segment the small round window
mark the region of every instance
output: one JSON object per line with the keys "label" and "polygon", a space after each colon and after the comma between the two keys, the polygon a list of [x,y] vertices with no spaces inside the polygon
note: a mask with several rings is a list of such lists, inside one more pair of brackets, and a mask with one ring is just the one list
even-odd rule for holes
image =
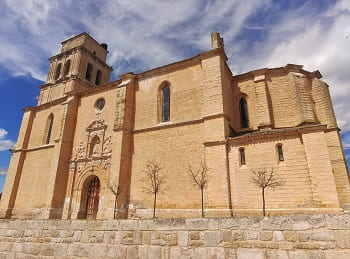
{"label": "small round window", "polygon": [[103,98],[99,98],[96,102],[95,106],[98,111],[99,109],[99,111],[103,109],[105,105],[105,99]]}

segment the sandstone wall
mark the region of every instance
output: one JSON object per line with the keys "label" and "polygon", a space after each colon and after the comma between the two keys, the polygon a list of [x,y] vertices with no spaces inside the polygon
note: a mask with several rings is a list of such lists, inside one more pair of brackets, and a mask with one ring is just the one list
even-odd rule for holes
{"label": "sandstone wall", "polygon": [[261,218],[263,217],[192,219],[125,220],[118,221],[106,220],[93,220],[89,221],[77,220],[0,220],[0,257],[15,256],[19,258],[35,258],[39,256],[58,257],[111,258],[233,258],[243,259],[249,258],[307,258],[344,259],[350,257],[350,214],[340,215],[300,215],[296,216]]}

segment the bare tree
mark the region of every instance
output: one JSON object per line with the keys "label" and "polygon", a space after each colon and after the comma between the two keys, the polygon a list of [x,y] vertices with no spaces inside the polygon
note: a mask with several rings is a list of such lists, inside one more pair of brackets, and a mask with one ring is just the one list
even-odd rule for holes
{"label": "bare tree", "polygon": [[188,163],[188,170],[193,183],[195,187],[199,188],[201,192],[201,203],[202,217],[204,217],[204,190],[207,186],[209,181],[209,170],[205,162],[201,161],[199,168],[196,171],[190,163]]}
{"label": "bare tree", "polygon": [[108,183],[108,187],[112,192],[115,196],[114,207],[114,219],[116,219],[116,211],[117,199],[121,192],[121,190],[120,186],[115,184],[116,183]]}
{"label": "bare tree", "polygon": [[144,189],[145,192],[154,195],[153,208],[153,218],[155,218],[156,203],[157,199],[157,194],[164,189],[163,186],[165,183],[165,176],[160,174],[160,172],[162,169],[157,162],[153,160],[149,160],[146,165],[146,167],[144,171],[143,169],[144,175],[144,176],[141,180],[147,185]]}
{"label": "bare tree", "polygon": [[262,190],[263,211],[263,216],[267,215],[266,214],[265,209],[265,189],[270,188],[274,189],[284,184],[277,176],[275,171],[274,171],[272,167],[270,172],[268,172],[265,168],[263,169],[257,169],[252,171],[252,179],[256,186],[260,187]]}

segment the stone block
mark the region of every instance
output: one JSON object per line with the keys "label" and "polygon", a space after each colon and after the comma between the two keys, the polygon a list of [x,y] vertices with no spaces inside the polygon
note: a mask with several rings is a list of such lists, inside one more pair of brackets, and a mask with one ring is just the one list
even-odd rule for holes
{"label": "stone block", "polygon": [[119,245],[117,246],[116,247],[116,258],[119,259],[126,259],[127,257],[127,247]]}
{"label": "stone block", "polygon": [[298,251],[288,251],[289,258],[292,259],[309,259],[307,254],[306,252],[301,250],[296,250]]}
{"label": "stone block", "polygon": [[238,230],[240,227],[239,223],[239,219],[237,218],[221,218],[219,222],[219,229],[231,229]]}
{"label": "stone block", "polygon": [[179,231],[178,234],[178,238],[177,243],[178,241],[178,246],[182,247],[186,247],[188,244],[188,232],[184,231]]}
{"label": "stone block", "polygon": [[335,236],[336,240],[337,247],[340,248],[345,249],[343,248],[350,249],[350,230],[334,230],[333,232]]}
{"label": "stone block", "polygon": [[149,231],[143,231],[142,234],[142,244],[145,245],[150,245],[151,243],[151,239],[152,233]]}
{"label": "stone block", "polygon": [[226,254],[226,258],[229,259],[237,259],[236,252],[236,250],[232,248],[228,248],[225,250]]}
{"label": "stone block", "polygon": [[349,259],[350,257],[350,251],[348,250],[346,251],[325,251],[325,258],[328,259]]}
{"label": "stone block", "polygon": [[277,259],[277,256],[276,251],[272,250],[266,250],[265,253],[265,259]]}
{"label": "stone block", "polygon": [[232,231],[230,230],[225,230],[227,231],[223,231],[223,241],[226,242],[231,242],[232,240]]}
{"label": "stone block", "polygon": [[276,253],[276,258],[279,259],[289,259],[289,257],[287,251],[283,250],[278,250]]}
{"label": "stone block", "polygon": [[162,248],[157,246],[152,246],[150,247],[149,248],[149,258],[161,258],[162,252]]}
{"label": "stone block", "polygon": [[133,234],[133,244],[136,245],[141,245],[142,243],[142,232],[140,231],[134,231]]}
{"label": "stone block", "polygon": [[244,240],[244,233],[241,231],[233,231],[232,234],[232,240],[235,241],[240,240]]}
{"label": "stone block", "polygon": [[237,259],[253,259],[251,258],[258,259],[264,259],[264,250],[258,249],[250,249],[241,248],[237,249]]}
{"label": "stone block", "polygon": [[262,229],[265,230],[293,230],[293,226],[294,224],[293,220],[289,217],[285,216],[281,216],[279,217],[265,217],[262,221]]}
{"label": "stone block", "polygon": [[200,233],[197,231],[190,231],[192,232],[188,232],[188,236],[190,240],[199,240],[200,238]]}
{"label": "stone block", "polygon": [[336,244],[335,242],[319,241],[318,242],[319,246],[321,250],[335,249],[336,248]]}
{"label": "stone block", "polygon": [[259,235],[259,231],[255,230],[250,230],[246,232],[245,235],[246,240],[257,240]]}
{"label": "stone block", "polygon": [[138,253],[139,258],[143,258],[148,259],[149,257],[149,249],[150,247],[146,245],[141,245],[143,246],[139,246]]}
{"label": "stone block", "polygon": [[187,258],[193,258],[193,250],[188,248],[172,247],[170,250],[170,259]]}
{"label": "stone block", "polygon": [[117,250],[116,246],[112,245],[107,245],[106,247],[106,251],[105,256],[108,258],[116,258],[117,254]]}
{"label": "stone block", "polygon": [[82,231],[74,231],[73,237],[72,241],[73,239],[73,242],[79,242],[82,234]]}
{"label": "stone block", "polygon": [[208,221],[208,230],[218,230],[219,228],[219,219],[211,218]]}
{"label": "stone block", "polygon": [[120,220],[118,224],[118,230],[127,230],[129,231],[138,230],[138,221],[136,220]]}
{"label": "stone block", "polygon": [[349,214],[345,214],[341,215],[325,215],[327,227],[330,229],[340,230],[344,230],[349,229],[350,231],[350,215]]}
{"label": "stone block", "polygon": [[138,259],[138,246],[128,246],[127,249],[127,254],[126,258],[131,259]]}
{"label": "stone block", "polygon": [[278,242],[284,241],[284,237],[282,231],[274,231],[273,234],[274,239],[277,243]]}
{"label": "stone block", "polygon": [[259,236],[259,240],[265,241],[269,241],[272,240],[273,236],[273,232],[271,231],[264,231],[260,233]]}
{"label": "stone block", "polygon": [[89,238],[90,234],[89,231],[86,230],[81,232],[80,242],[85,243],[89,242]]}
{"label": "stone block", "polygon": [[311,224],[312,228],[317,229],[323,227],[325,227],[325,219],[323,215],[312,215],[309,220],[310,224]]}
{"label": "stone block", "polygon": [[296,242],[297,240],[297,236],[298,238],[297,232],[293,231],[285,231],[283,232],[284,238],[284,240],[287,241],[292,242]]}
{"label": "stone block", "polygon": [[207,253],[207,248],[196,247],[198,248],[194,248],[193,253],[193,258],[197,259],[208,258],[207,256],[208,252]]}
{"label": "stone block", "polygon": [[74,244],[69,244],[68,247],[67,252],[67,256],[73,257],[71,256],[85,257],[85,258],[89,256],[90,252],[90,245],[86,244],[80,244],[78,243],[76,244],[72,243]]}
{"label": "stone block", "polygon": [[310,239],[311,233],[312,232],[307,232],[301,231],[297,233],[298,235],[298,240],[302,242],[306,242]]}
{"label": "stone block", "polygon": [[309,254],[310,259],[325,259],[325,256],[323,251],[310,251]]}
{"label": "stone block", "polygon": [[320,241],[334,241],[335,239],[334,235],[328,230],[324,230],[326,229],[322,230],[316,230],[312,232],[311,233],[311,240]]}
{"label": "stone block", "polygon": [[138,223],[138,230],[142,231],[155,230],[156,230],[156,222],[158,221],[154,220],[140,220]]}
{"label": "stone block", "polygon": [[207,230],[208,228],[208,219],[186,219],[185,228],[187,230]]}
{"label": "stone block", "polygon": [[296,231],[309,230],[311,227],[310,223],[307,221],[298,221],[300,222],[295,222],[293,226],[293,229]]}
{"label": "stone block", "polygon": [[208,254],[207,258],[210,259],[225,259],[225,251],[223,247],[209,247],[211,248],[207,248],[207,254]]}
{"label": "stone block", "polygon": [[54,244],[50,243],[43,243],[41,246],[41,248],[40,255],[45,256],[53,256],[54,254]]}
{"label": "stone block", "polygon": [[59,237],[61,238],[65,238],[72,237],[74,233],[73,231],[69,230],[61,230],[63,231],[59,231]]}
{"label": "stone block", "polygon": [[172,233],[168,235],[167,236],[168,246],[173,246],[177,245],[177,233]]}
{"label": "stone block", "polygon": [[68,245],[69,244],[54,244],[54,254],[53,254],[54,256],[63,257],[67,255]]}
{"label": "stone block", "polygon": [[[155,221],[157,230],[184,230],[187,222],[187,220],[183,218],[176,218],[172,219],[158,219]],[[205,221],[207,221],[206,219]]]}
{"label": "stone block", "polygon": [[25,252],[23,250],[23,244],[21,243],[14,243],[12,248],[12,252],[17,253],[21,253]]}
{"label": "stone block", "polygon": [[209,231],[211,232],[206,232],[204,233],[204,237],[205,245],[210,247],[215,246],[216,246],[222,242],[222,233],[218,231]]}

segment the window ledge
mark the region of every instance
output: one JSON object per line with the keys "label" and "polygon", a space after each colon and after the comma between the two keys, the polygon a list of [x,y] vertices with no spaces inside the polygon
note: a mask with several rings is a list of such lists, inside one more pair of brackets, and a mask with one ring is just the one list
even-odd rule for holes
{"label": "window ledge", "polygon": [[56,146],[53,144],[47,144],[43,145],[36,147],[25,149],[19,149],[13,150],[13,154],[14,153],[22,151],[28,152],[42,149],[50,148]]}

